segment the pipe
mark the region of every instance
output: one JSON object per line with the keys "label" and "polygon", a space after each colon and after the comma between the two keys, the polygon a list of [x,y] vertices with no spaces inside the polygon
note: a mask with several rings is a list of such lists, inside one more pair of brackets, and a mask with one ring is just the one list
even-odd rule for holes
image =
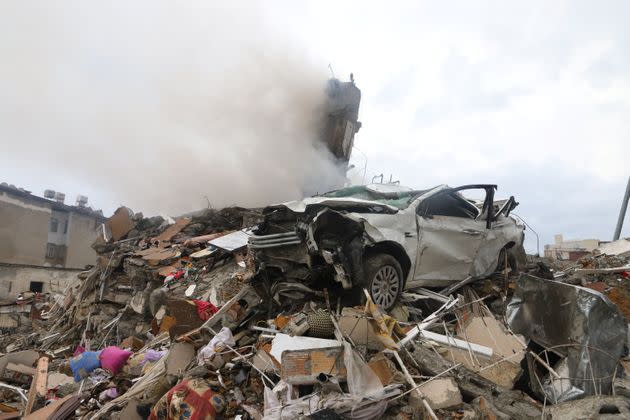
{"label": "pipe", "polygon": [[300,240],[295,240],[291,241],[281,242],[267,244],[265,243],[261,244],[253,243],[249,245],[250,248],[255,249],[260,249],[278,247],[290,245],[296,245],[302,243],[302,241]]}
{"label": "pipe", "polygon": [[621,232],[626,213],[630,196],[630,177],[629,177],[624,197],[622,203],[617,224],[613,238],[614,241],[619,240]]}
{"label": "pipe", "polygon": [[263,235],[251,235],[249,239],[253,241],[258,240],[262,240],[279,238],[297,236],[297,233],[294,231],[290,232],[282,233],[275,234]]}
{"label": "pipe", "polygon": [[300,240],[300,239],[296,234],[295,236],[289,237],[270,239],[259,239],[253,240],[249,242],[251,245],[262,244],[268,244],[281,243],[291,241]]}

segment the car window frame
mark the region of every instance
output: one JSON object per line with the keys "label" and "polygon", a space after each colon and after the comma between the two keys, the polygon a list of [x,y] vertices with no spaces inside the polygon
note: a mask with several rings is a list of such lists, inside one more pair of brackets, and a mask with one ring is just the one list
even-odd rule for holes
{"label": "car window frame", "polygon": [[[451,188],[442,190],[426,198],[419,203],[416,207],[416,214],[421,217],[430,218],[437,216],[448,217],[453,217],[470,220],[477,220],[480,214],[480,210],[473,204],[460,194],[459,194]],[[462,207],[465,207],[469,210],[473,210],[475,213],[475,215],[471,217],[446,215],[442,214],[427,214],[426,212],[428,209],[431,200],[434,200],[445,194],[449,195],[455,200],[462,204]],[[428,205],[423,209],[425,211],[422,215],[419,211],[424,203]]]}
{"label": "car window frame", "polygon": [[487,209],[484,220],[486,225],[486,229],[491,229],[494,216],[494,194],[497,188],[497,184],[471,184],[452,188],[446,185],[441,185],[416,198],[415,202],[409,207],[413,207],[415,214],[420,216],[418,213],[418,207],[426,200],[434,196],[435,195],[445,191],[460,191],[468,189],[486,189],[486,196],[481,210],[477,217],[477,221],[483,215],[485,210]]}

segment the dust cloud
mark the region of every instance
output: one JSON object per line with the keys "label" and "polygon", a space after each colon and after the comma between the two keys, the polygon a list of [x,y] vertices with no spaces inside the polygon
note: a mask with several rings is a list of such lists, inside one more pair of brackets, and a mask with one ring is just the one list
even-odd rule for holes
{"label": "dust cloud", "polygon": [[310,57],[275,29],[262,10],[242,9],[198,3],[136,2],[130,3],[56,2],[28,6],[25,2],[3,2],[0,6],[0,52],[4,60],[0,70],[0,132],[3,160],[17,161],[42,173],[64,173],[111,202],[112,208],[121,203],[146,214],[167,213],[173,215],[205,207],[233,205],[256,206],[300,197],[304,188],[315,180],[339,176],[325,150],[317,146],[316,138],[327,75],[327,64]]}

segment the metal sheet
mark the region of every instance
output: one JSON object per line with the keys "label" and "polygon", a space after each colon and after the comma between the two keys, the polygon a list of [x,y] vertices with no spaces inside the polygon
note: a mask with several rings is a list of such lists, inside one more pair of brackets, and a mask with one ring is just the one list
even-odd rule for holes
{"label": "metal sheet", "polygon": [[[540,345],[565,357],[571,385],[583,391],[583,395],[607,394],[611,392],[613,378],[619,358],[624,354],[627,334],[627,324],[616,306],[605,295],[590,289],[539,278],[529,275],[521,275],[513,296],[507,307],[507,319],[514,332],[525,336]],[[547,386],[544,391],[549,400],[559,402],[574,398],[579,394],[573,390],[559,395]]]}
{"label": "metal sheet", "polygon": [[231,252],[232,251],[245,247],[248,243],[249,238],[252,232],[251,229],[247,229],[234,232],[209,241],[209,245],[210,244],[214,246]]}

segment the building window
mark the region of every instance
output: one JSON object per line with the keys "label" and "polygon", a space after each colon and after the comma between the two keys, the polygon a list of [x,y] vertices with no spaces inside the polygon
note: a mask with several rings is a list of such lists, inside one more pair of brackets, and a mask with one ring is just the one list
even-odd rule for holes
{"label": "building window", "polygon": [[68,230],[69,221],[67,220],[65,220],[63,229],[63,233],[66,234],[67,234]]}
{"label": "building window", "polygon": [[43,292],[43,282],[31,281],[29,290],[32,292],[41,293]]}
{"label": "building window", "polygon": [[58,220],[55,218],[51,218],[50,223],[50,232],[55,232],[55,234],[58,230]]}
{"label": "building window", "polygon": [[46,253],[46,258],[51,259],[55,259],[56,257],[56,247],[54,244],[50,243],[47,244]]}

